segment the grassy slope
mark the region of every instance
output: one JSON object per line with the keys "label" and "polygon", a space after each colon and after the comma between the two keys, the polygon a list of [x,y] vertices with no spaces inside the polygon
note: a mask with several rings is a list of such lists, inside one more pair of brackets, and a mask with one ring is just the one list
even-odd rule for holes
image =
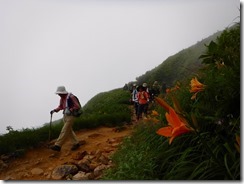
{"label": "grassy slope", "polygon": [[211,41],[216,39],[221,33],[221,31],[220,31],[206,38],[192,46],[188,48],[181,51],[174,55],[169,57],[158,66],[142,75],[138,77],[137,78],[138,83],[142,83],[146,81],[150,84],[152,84],[156,80],[160,82],[165,82],[168,86],[172,86],[176,81],[184,79],[195,73],[202,65],[201,66],[201,61],[199,57],[202,53],[206,51],[206,45],[208,45]]}
{"label": "grassy slope", "polygon": [[[126,123],[130,122],[131,115],[130,111],[128,107],[129,102],[130,94],[129,92],[121,89],[116,89],[109,91],[100,93],[91,99],[84,107],[84,114],[76,120],[72,129],[77,130],[84,128],[94,128],[100,126],[120,126]],[[17,150],[21,150],[30,148],[38,146],[42,142],[48,141],[49,135],[49,123],[39,128],[27,128],[20,131],[10,130],[8,134],[0,135],[0,155],[3,154],[13,153]],[[51,125],[51,139],[57,138],[61,130],[62,126],[62,121],[60,120]]]}

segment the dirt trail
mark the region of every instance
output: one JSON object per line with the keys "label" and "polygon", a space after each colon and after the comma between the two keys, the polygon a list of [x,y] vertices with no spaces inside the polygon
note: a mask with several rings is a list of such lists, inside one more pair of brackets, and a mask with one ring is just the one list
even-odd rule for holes
{"label": "dirt trail", "polygon": [[[71,146],[71,141],[64,144],[60,152],[56,152],[44,146],[39,148],[30,150],[26,152],[26,153],[22,158],[18,158],[11,161],[6,169],[0,173],[0,179],[3,180],[47,180],[47,174],[41,174],[41,175],[30,173],[35,168],[40,168],[46,173],[50,172],[57,166],[65,163],[74,162],[74,157],[79,152],[85,151],[90,152],[105,149],[111,147],[111,141],[109,145],[109,140],[115,139],[122,140],[125,136],[129,136],[133,130],[133,125],[126,125],[122,130],[108,127],[100,127],[95,129],[87,130],[89,129],[77,131],[76,134],[79,140],[86,142],[78,150],[72,151],[70,150]],[[116,151],[116,145],[114,149]]]}

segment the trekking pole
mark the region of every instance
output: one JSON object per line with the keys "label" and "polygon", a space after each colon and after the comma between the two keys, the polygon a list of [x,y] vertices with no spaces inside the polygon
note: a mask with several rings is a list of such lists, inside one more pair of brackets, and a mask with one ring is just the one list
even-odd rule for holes
{"label": "trekking pole", "polygon": [[51,140],[51,131],[52,117],[52,113],[50,119],[49,132],[49,143]]}

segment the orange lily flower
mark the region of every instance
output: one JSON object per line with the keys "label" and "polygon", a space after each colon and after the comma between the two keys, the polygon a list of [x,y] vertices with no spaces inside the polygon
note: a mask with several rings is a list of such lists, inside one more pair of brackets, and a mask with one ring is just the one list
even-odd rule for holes
{"label": "orange lily flower", "polygon": [[240,147],[240,136],[238,135],[236,135],[236,141]]}
{"label": "orange lily flower", "polygon": [[166,90],[166,94],[168,94],[179,89],[180,89],[180,84],[178,81],[177,83],[174,87],[170,88],[167,88]]}
{"label": "orange lily flower", "polygon": [[166,91],[167,94],[170,93],[171,89],[169,88],[167,88]]}
{"label": "orange lily flower", "polygon": [[143,122],[147,122],[156,124],[161,121],[157,119],[158,118],[148,116],[148,118],[145,118],[144,116]]}
{"label": "orange lily flower", "polygon": [[155,118],[153,118],[150,120],[154,123],[159,123],[161,121]]}
{"label": "orange lily flower", "polygon": [[218,69],[220,69],[225,66],[223,59],[219,59],[221,60],[215,62],[216,65]]}
{"label": "orange lily flower", "polygon": [[[240,153],[240,136],[238,135],[236,135],[236,141],[235,146],[238,152]],[[236,143],[237,143],[237,144],[236,145]]]}
{"label": "orange lily flower", "polygon": [[191,131],[191,129],[187,127],[185,123],[181,120],[174,110],[174,109],[170,107],[169,110],[169,114],[167,111],[166,116],[166,117],[169,126],[161,128],[157,131],[157,134],[170,138],[169,140],[169,144],[171,144],[174,139],[179,136],[185,133],[187,133]]}
{"label": "orange lily flower", "polygon": [[154,116],[159,116],[159,113],[157,111],[153,110],[152,111],[151,115]]}
{"label": "orange lily flower", "polygon": [[191,99],[195,99],[198,92],[203,91],[205,87],[205,85],[199,82],[195,76],[191,81],[190,84],[191,88],[190,91],[191,93],[195,93],[191,98]]}
{"label": "orange lily flower", "polygon": [[180,89],[180,82],[177,82],[177,83],[173,89],[176,90]]}

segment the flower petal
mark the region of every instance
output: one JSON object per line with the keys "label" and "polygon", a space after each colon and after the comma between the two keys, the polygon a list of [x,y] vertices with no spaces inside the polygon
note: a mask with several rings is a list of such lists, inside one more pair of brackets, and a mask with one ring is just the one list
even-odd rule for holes
{"label": "flower petal", "polygon": [[175,137],[179,136],[179,135],[192,131],[183,124],[179,127],[177,127],[172,130],[172,136]]}
{"label": "flower petal", "polygon": [[173,108],[169,108],[169,113],[166,113],[165,115],[168,122],[170,126],[172,126],[174,128],[180,126],[182,123],[180,119],[176,113]]}
{"label": "flower petal", "polygon": [[171,126],[167,126],[167,127],[160,128],[156,133],[163,136],[167,137],[171,137],[172,136],[172,132],[173,128]]}
{"label": "flower petal", "polygon": [[169,146],[175,138],[176,137],[171,137],[169,140]]}
{"label": "flower petal", "polygon": [[155,101],[167,111],[169,111],[169,108],[171,108],[163,99],[158,97],[154,97]]}
{"label": "flower petal", "polygon": [[156,110],[152,110],[152,111],[151,115],[155,116],[159,116],[159,114]]}
{"label": "flower petal", "polygon": [[183,123],[182,126],[178,127],[173,129],[171,138],[169,140],[169,144],[171,144],[174,139],[179,136],[185,133],[187,133],[191,131],[191,130],[187,128]]}
{"label": "flower petal", "polygon": [[191,100],[197,99],[196,98],[197,93],[194,93],[191,98]]}
{"label": "flower petal", "polygon": [[190,85],[191,87],[190,92],[193,93],[201,91],[203,91],[205,87],[205,85],[199,82],[196,77],[192,79],[191,78]]}

